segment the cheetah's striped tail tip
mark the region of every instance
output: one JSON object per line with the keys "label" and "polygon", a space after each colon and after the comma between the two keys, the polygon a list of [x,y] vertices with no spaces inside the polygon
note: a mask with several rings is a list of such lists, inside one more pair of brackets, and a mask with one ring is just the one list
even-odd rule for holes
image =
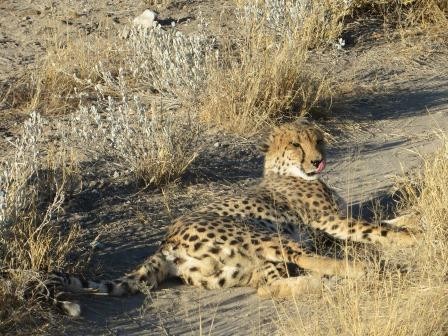
{"label": "cheetah's striped tail tip", "polygon": [[61,301],[60,304],[62,309],[68,316],[75,317],[79,317],[81,313],[81,308],[79,304],[68,301]]}

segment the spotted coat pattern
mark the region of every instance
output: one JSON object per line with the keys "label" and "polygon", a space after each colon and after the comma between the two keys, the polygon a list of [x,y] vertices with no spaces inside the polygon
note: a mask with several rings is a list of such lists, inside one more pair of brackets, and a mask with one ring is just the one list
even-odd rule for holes
{"label": "spotted coat pattern", "polygon": [[256,288],[259,295],[265,296],[288,297],[321,288],[321,275],[336,275],[359,277],[363,275],[363,267],[353,262],[326,257],[309,251],[314,230],[322,231],[338,239],[349,240],[366,243],[393,244],[408,246],[414,244],[414,239],[407,231],[377,226],[365,221],[345,216],[336,203],[334,192],[318,177],[325,165],[325,146],[322,132],[309,122],[301,120],[274,128],[264,147],[265,159],[263,178],[259,184],[243,193],[224,197],[212,203],[185,214],[177,219],[169,226],[167,234],[158,251],[147,259],[137,270],[117,280],[95,282],[70,276],[52,275],[52,281],[70,289],[81,289],[116,295],[135,293],[142,281],[154,289],[169,276],[181,277],[188,284],[207,289],[247,286]]}

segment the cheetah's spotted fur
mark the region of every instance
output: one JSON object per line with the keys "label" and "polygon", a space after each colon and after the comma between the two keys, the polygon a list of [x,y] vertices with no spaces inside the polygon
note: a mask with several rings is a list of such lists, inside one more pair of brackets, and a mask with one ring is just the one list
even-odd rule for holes
{"label": "cheetah's spotted fur", "polygon": [[[158,251],[147,259],[139,269],[117,280],[96,282],[92,281],[83,281],[78,278],[62,274],[53,273],[51,280],[70,289],[82,288],[112,295],[120,295],[137,292],[139,283],[144,282],[154,289],[168,276],[178,276],[188,284],[208,289],[247,286],[257,288],[258,294],[286,297],[320,287],[320,278],[309,274],[357,276],[363,275],[363,268],[357,264],[311,253],[307,245],[306,232],[309,227],[322,231],[336,238],[368,243],[412,245],[415,240],[407,232],[376,226],[364,221],[343,216],[335,201],[331,190],[318,177],[325,165],[325,152],[322,132],[308,122],[301,120],[275,128],[267,141],[263,178],[259,184],[242,195],[229,196],[179,217],[169,228],[167,234]],[[288,270],[285,265],[294,265],[299,271],[298,276],[286,277]]]}

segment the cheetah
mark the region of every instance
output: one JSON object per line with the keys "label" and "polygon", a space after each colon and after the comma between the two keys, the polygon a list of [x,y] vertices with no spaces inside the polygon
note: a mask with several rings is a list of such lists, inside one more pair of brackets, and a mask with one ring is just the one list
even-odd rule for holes
{"label": "cheetah", "polygon": [[[310,250],[309,229],[321,231],[338,239],[367,243],[392,244],[411,247],[416,240],[408,231],[374,225],[366,221],[349,217],[339,210],[334,193],[319,177],[326,165],[324,135],[318,128],[308,121],[302,119],[273,128],[262,149],[265,153],[263,177],[259,183],[242,194],[224,197],[177,218],[169,227],[165,237],[158,250],[135,271],[115,280],[91,281],[60,273],[52,273],[48,283],[57,284],[67,290],[83,290],[117,296],[136,293],[143,282],[153,290],[169,277],[179,277],[187,284],[206,289],[214,289],[245,286],[254,288],[260,296],[271,296],[279,298],[287,298],[320,288],[322,279],[334,275],[358,278],[364,274],[363,266],[355,262],[322,256]],[[60,300],[61,307],[71,316],[79,315],[80,307],[75,303]],[[292,277],[290,267],[294,265],[296,274]]]}

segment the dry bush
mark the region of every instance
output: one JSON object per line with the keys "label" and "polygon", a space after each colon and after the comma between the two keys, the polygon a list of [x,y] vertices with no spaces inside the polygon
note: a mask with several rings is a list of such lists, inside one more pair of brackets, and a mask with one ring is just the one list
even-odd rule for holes
{"label": "dry bush", "polygon": [[350,5],[351,9],[360,12],[367,10],[373,10],[383,15],[386,22],[401,30],[405,30],[410,33],[417,31],[422,32],[426,34],[439,33],[445,34],[448,26],[448,3],[444,0],[351,0]]}
{"label": "dry bush", "polygon": [[74,147],[83,152],[85,159],[97,158],[107,152],[107,159],[116,163],[116,169],[131,173],[146,183],[155,185],[173,180],[181,175],[197,154],[192,150],[198,133],[197,127],[188,113],[172,110],[194,105],[205,78],[206,61],[210,54],[214,41],[203,36],[200,32],[195,35],[185,35],[173,29],[166,31],[159,26],[151,29],[132,27],[105,39],[81,36],[63,41],[55,37],[47,54],[33,74],[22,82],[30,91],[30,95],[21,97],[28,107],[49,113],[72,112],[67,118],[69,125],[62,121],[57,128],[58,132],[65,130],[68,134],[59,134],[66,142],[66,148]]}
{"label": "dry bush", "polygon": [[[140,29],[135,27],[123,33],[127,40],[123,41],[120,58],[123,67],[116,68],[117,63],[106,62],[100,60],[92,66],[95,71],[95,82],[90,78],[87,82],[90,88],[79,93],[78,98],[79,108],[58,123],[56,136],[64,141],[65,148],[76,148],[84,160],[97,160],[101,158],[112,163],[115,170],[120,171],[121,175],[130,173],[147,184],[158,185],[171,181],[179,177],[194,159],[196,155],[194,148],[198,134],[198,128],[189,114],[178,109],[183,105],[190,105],[196,96],[204,77],[206,50],[210,45],[202,36],[186,36],[175,31],[167,32],[158,27],[151,29]],[[90,99],[82,101],[82,94],[88,94]]]}
{"label": "dry bush", "polygon": [[15,143],[14,153],[6,160],[1,163],[0,170],[0,272],[1,276],[0,287],[0,331],[5,331],[11,328],[17,328],[17,323],[22,322],[26,316],[29,320],[42,318],[45,313],[39,308],[40,304],[28,290],[31,282],[38,283],[42,272],[63,268],[67,267],[67,256],[73,249],[74,243],[78,235],[78,227],[64,228],[58,223],[58,217],[61,212],[68,180],[72,171],[72,166],[65,165],[66,161],[61,161],[45,151],[43,130],[45,123],[38,114],[32,113],[30,119],[24,123],[22,136]]}
{"label": "dry bush", "polygon": [[198,150],[197,142],[199,130],[194,120],[185,113],[175,113],[165,110],[154,101],[149,110],[134,95],[133,99],[128,99],[123,91],[123,97],[119,102],[110,97],[103,101],[99,101],[97,106],[82,107],[72,116],[69,128],[72,132],[70,136],[74,145],[84,152],[87,158],[102,158],[114,163],[114,169],[122,173],[134,175],[137,180],[142,180],[145,184],[157,185],[166,183],[179,177],[195,158]]}
{"label": "dry bush", "polygon": [[266,123],[286,115],[302,115],[311,111],[322,100],[329,98],[330,94],[329,82],[325,79],[325,75],[317,73],[308,67],[309,49],[335,40],[343,28],[340,20],[346,13],[343,5],[335,1],[313,2],[270,0],[266,1],[248,2],[244,1],[239,11],[239,19],[237,23],[242,29],[242,37],[237,51],[224,51],[216,62],[211,67],[203,105],[201,109],[201,117],[207,122],[225,129],[245,134],[255,132]]}
{"label": "dry bush", "polygon": [[104,94],[116,97],[121,95],[121,89],[115,85],[118,74],[126,81],[127,94],[138,94],[142,96],[160,94],[179,103],[191,104],[195,98],[205,77],[205,61],[209,55],[214,42],[201,34],[185,35],[174,29],[166,31],[159,26],[152,29],[147,29],[135,27],[127,28],[122,32],[110,32],[104,36],[94,37],[87,35],[72,36],[60,33],[47,38],[47,53],[37,63],[34,71],[28,72],[19,78],[2,99],[9,106],[35,110],[47,115],[74,112],[80,103],[87,104],[96,99],[95,87],[99,86]]}
{"label": "dry bush", "polygon": [[[403,335],[446,335],[448,331],[448,286],[446,277],[448,270],[448,138],[444,136],[444,147],[430,159],[425,160],[422,172],[416,180],[409,180],[405,192],[408,204],[418,216],[418,227],[424,231],[420,235],[417,247],[399,251],[384,251],[383,258],[390,267],[381,275],[379,262],[366,261],[368,273],[365,279],[355,281],[350,279],[333,289],[323,291],[322,296],[317,297],[305,296],[306,309],[301,309],[302,302],[296,301],[298,315],[291,316],[291,310],[283,309],[279,323],[282,333],[286,335]],[[391,266],[398,263],[409,268],[409,274],[402,274]]]}
{"label": "dry bush", "polygon": [[130,55],[123,73],[129,72],[136,81],[135,85],[145,93],[154,92],[178,101],[184,104],[194,103],[206,77],[206,63],[211,53],[214,40],[207,38],[200,31],[196,34],[186,35],[174,29],[167,31],[158,26],[151,29],[133,28],[129,31],[128,43]]}
{"label": "dry bush", "polygon": [[43,42],[47,46],[46,54],[37,61],[33,70],[28,71],[18,78],[4,97],[5,103],[12,107],[17,107],[30,111],[34,110],[45,115],[51,115],[72,112],[78,107],[80,101],[92,99],[91,95],[95,85],[102,82],[102,78],[96,66],[100,61],[116,72],[126,58],[120,57],[124,52],[124,47],[119,40],[109,37],[93,37],[79,34],[75,36],[56,33],[52,36],[44,37]]}
{"label": "dry bush", "polygon": [[[57,127],[60,131],[66,129],[70,134],[62,135],[61,139],[70,139],[71,145],[79,149],[87,160],[102,157],[114,163],[115,169],[124,173],[130,173],[147,184],[158,185],[178,178],[195,158],[196,154],[193,148],[198,135],[198,128],[194,124],[194,118],[187,113],[179,110],[180,106],[193,104],[205,77],[205,64],[213,41],[205,38],[201,34],[188,36],[174,30],[166,31],[157,26],[151,29],[133,27],[123,32],[123,40],[119,43],[120,54],[114,54],[119,59],[112,62],[105,60],[92,59],[95,78],[81,79],[76,77],[79,83],[87,83],[88,89],[79,92],[78,99],[82,104],[68,119],[69,127],[63,122]],[[88,94],[89,100],[82,100],[82,94]]]}

